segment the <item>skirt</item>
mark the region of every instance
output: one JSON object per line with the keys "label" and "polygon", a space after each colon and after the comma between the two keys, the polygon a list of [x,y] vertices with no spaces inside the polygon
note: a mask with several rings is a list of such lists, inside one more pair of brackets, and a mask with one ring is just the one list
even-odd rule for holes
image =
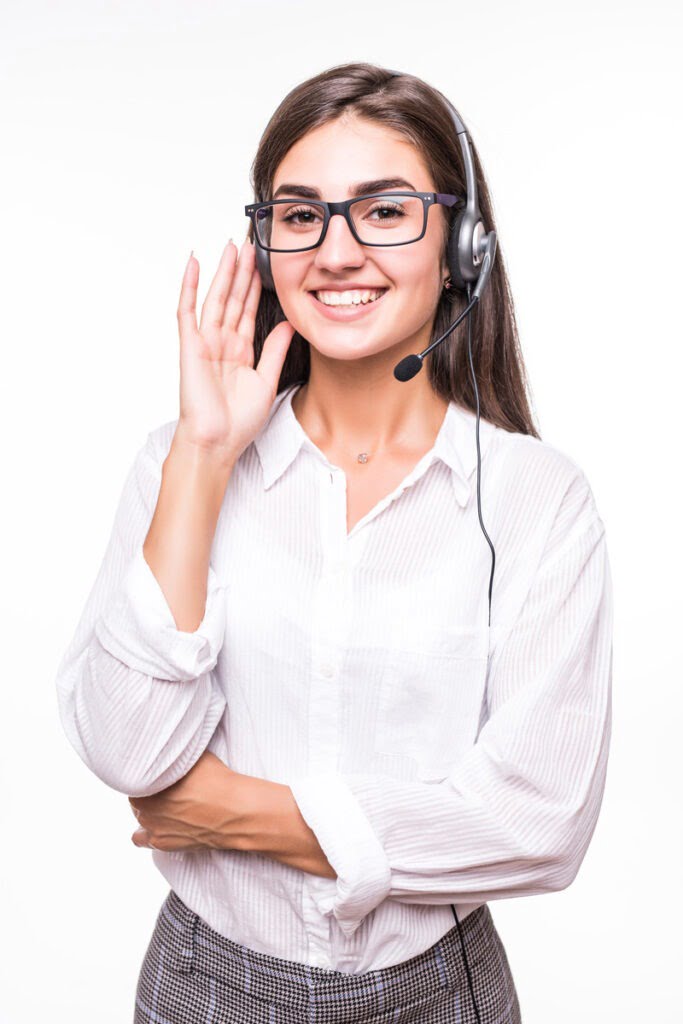
{"label": "skirt", "polygon": [[367,972],[353,974],[274,957],[246,947],[214,931],[171,890],[161,907],[140,971],[135,997],[134,1024],[361,1024],[521,1024],[520,1007],[508,960],[487,904],[480,906],[460,922],[479,1019],[473,1006],[457,923],[430,948],[403,962]]}

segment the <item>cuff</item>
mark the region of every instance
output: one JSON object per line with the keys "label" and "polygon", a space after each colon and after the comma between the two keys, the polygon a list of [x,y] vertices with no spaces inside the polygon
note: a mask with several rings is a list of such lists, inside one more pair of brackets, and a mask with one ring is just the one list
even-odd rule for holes
{"label": "cuff", "polygon": [[318,904],[323,914],[333,913],[344,935],[350,938],[367,915],[387,896],[390,890],[391,871],[386,854],[360,804],[341,775],[334,773],[322,773],[315,776],[300,776],[287,781],[305,821],[314,832],[323,851],[337,874],[337,880],[323,880],[329,883],[328,895],[322,897]]}
{"label": "cuff", "polygon": [[225,587],[220,584],[214,571],[209,565],[205,615],[194,633],[178,630],[162,589],[146,561],[141,545],[131,560],[116,598],[95,624],[95,633],[103,648],[130,668],[156,678],[174,681],[191,681],[215,667],[223,641],[226,625]]}

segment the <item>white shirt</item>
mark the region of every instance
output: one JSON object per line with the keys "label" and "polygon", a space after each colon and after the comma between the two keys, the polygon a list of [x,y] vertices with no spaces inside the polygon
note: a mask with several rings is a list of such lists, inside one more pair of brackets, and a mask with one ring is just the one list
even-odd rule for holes
{"label": "white shirt", "polygon": [[291,408],[294,385],[277,396],[267,424],[242,454],[228,482],[212,548],[205,616],[195,633],[181,632],[142,553],[177,420],[152,430],[129,471],[101,568],[56,678],[59,710],[66,736],[87,766],[106,784],[131,797],[153,794],[181,779],[207,748],[235,770],[288,785],[338,877],[334,880],[305,873],[259,853],[228,850],[152,851],[153,861],[174,890],[209,926],[240,944],[279,957],[356,974],[399,963],[427,949],[454,925],[451,902],[461,919],[484,902],[560,890],[572,883],[591,839],[602,801],[611,729],[612,585],[603,525],[585,475],[570,457],[545,442],[480,421],[482,519],[496,552],[490,630],[487,624],[491,552],[478,519],[475,415],[451,401],[434,445],[395,489],[346,533],[346,476],[309,440]]}

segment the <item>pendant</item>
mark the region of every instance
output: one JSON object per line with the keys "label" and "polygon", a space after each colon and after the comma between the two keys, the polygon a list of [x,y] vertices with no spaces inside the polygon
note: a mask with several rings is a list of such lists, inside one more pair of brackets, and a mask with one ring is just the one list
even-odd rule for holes
{"label": "pendant", "polygon": [[363,452],[365,453],[360,453],[357,457],[357,461],[360,463],[366,463],[368,460],[368,453]]}

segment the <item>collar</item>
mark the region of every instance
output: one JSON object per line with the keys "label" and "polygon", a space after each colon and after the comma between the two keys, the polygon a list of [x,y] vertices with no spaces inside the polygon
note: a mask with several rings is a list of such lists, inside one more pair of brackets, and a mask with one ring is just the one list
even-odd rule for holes
{"label": "collar", "polygon": [[[328,466],[332,465],[321,451],[310,439],[292,411],[292,398],[300,384],[293,384],[276,396],[269,418],[254,440],[263,471],[263,485],[266,490],[284,473],[303,447]],[[456,499],[463,508],[471,495],[470,477],[477,464],[476,431],[476,414],[451,400],[435,442],[430,452],[430,463],[438,458],[451,468],[453,486]],[[483,457],[493,433],[497,428],[487,420],[479,418],[480,451]]]}

